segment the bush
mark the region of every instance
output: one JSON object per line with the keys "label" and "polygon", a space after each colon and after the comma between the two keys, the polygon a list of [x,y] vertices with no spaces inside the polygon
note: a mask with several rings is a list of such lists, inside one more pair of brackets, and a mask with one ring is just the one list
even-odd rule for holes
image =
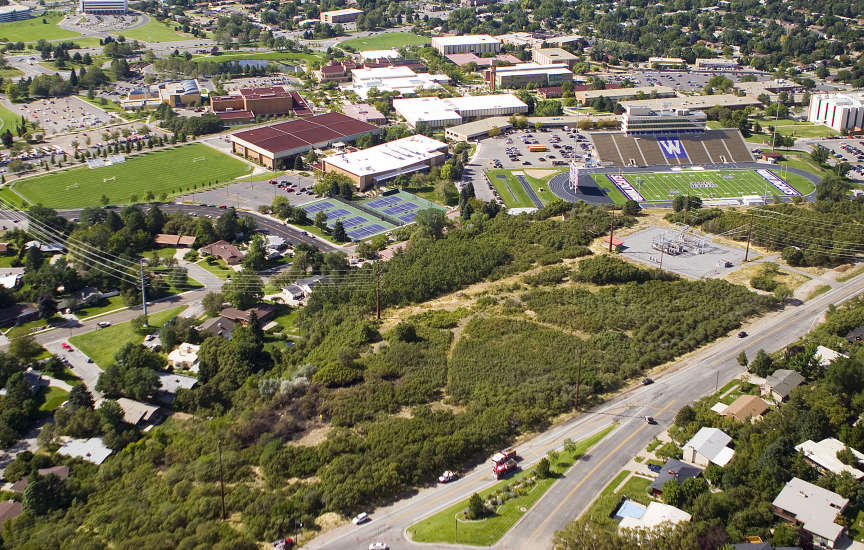
{"label": "bush", "polygon": [[667,459],[672,458],[681,459],[683,456],[682,450],[678,446],[672,442],[668,442],[659,448],[655,450],[655,455],[659,458],[665,458]]}
{"label": "bush", "polygon": [[539,461],[535,469],[535,473],[539,479],[545,479],[551,476],[550,464],[548,458],[545,457]]}

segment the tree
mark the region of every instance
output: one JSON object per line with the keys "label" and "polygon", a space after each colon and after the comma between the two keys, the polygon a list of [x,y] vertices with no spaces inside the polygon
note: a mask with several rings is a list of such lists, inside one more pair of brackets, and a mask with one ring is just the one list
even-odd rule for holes
{"label": "tree", "polygon": [[243,259],[242,264],[244,268],[253,271],[261,271],[266,265],[266,248],[263,236],[259,235],[255,235],[250,243],[246,254]]}
{"label": "tree", "polygon": [[202,306],[209,317],[217,317],[221,311],[223,302],[225,301],[225,296],[220,292],[209,292],[202,298]]}
{"label": "tree", "polygon": [[419,231],[426,236],[437,239],[443,235],[443,229],[445,225],[445,216],[442,210],[435,208],[420,210],[416,215],[415,222]]}
{"label": "tree", "polygon": [[24,510],[36,516],[40,516],[46,514],[52,510],[63,508],[68,504],[69,497],[62,480],[56,476],[51,474],[44,477],[39,477],[28,484],[23,494],[22,503]]}
{"label": "tree", "polygon": [[333,239],[340,243],[349,240],[343,224],[341,221],[337,221],[334,225],[332,229],[332,233]]}
{"label": "tree", "polygon": [[500,135],[501,135],[502,131],[501,130],[498,126],[494,126],[489,129],[488,134],[489,137],[496,137]]}
{"label": "tree", "polygon": [[12,339],[9,345],[9,354],[23,362],[28,362],[42,352],[42,346],[31,336],[28,335]]}
{"label": "tree", "polygon": [[746,353],[746,351],[742,350],[737,357],[737,362],[738,360],[739,365],[746,368],[748,365],[748,359]]}
{"label": "tree", "polygon": [[57,312],[57,303],[50,294],[43,294],[37,298],[37,308],[42,319],[51,319]]}
{"label": "tree", "polygon": [[393,336],[399,341],[406,342],[413,342],[417,340],[416,330],[413,324],[403,321],[399,323],[394,328]]}
{"label": "tree", "polygon": [[83,384],[75,384],[72,388],[68,396],[67,401],[68,401],[67,408],[73,411],[79,408],[93,408],[94,402],[91,394]]}
{"label": "tree", "polygon": [[535,473],[539,479],[546,479],[551,477],[550,463],[548,458],[545,457],[540,460],[535,468]]}
{"label": "tree", "polygon": [[315,216],[314,225],[323,231],[326,231],[327,227],[327,219],[326,214],[322,211],[318,211]]}
{"label": "tree", "polygon": [[828,149],[824,147],[816,145],[818,146],[814,146],[810,153],[810,156],[813,161],[820,166],[825,164],[829,157],[830,153]]}
{"label": "tree", "polygon": [[639,214],[642,209],[638,202],[632,199],[628,199],[625,204],[623,208],[623,214],[634,216]]}
{"label": "tree", "polygon": [[245,269],[233,276],[232,280],[225,284],[222,289],[226,300],[238,309],[244,310],[253,307],[260,301],[263,296],[263,284],[261,279],[257,274]]}
{"label": "tree", "polygon": [[749,363],[749,372],[763,378],[769,376],[775,369],[773,359],[761,348],[757,353],[756,357]]}
{"label": "tree", "polygon": [[486,508],[479,494],[473,493],[469,500],[468,509],[468,519],[474,520],[483,518],[486,514]]}

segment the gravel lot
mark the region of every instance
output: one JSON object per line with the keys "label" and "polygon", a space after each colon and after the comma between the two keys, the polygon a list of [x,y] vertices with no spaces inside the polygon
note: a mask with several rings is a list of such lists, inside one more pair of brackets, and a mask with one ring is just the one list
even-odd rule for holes
{"label": "gravel lot", "polygon": [[[720,277],[733,270],[743,261],[744,248],[728,246],[712,242],[707,242],[701,255],[695,251],[695,246],[690,246],[692,250],[678,255],[662,254],[662,265],[663,269],[691,278]],[[652,240],[665,232],[667,236],[671,236],[671,230],[654,226],[622,238],[624,245],[621,255],[652,267],[659,267],[661,252],[652,248]],[[721,265],[724,260],[732,265],[726,268]],[[695,239],[691,236],[687,239],[691,244],[695,244]]]}

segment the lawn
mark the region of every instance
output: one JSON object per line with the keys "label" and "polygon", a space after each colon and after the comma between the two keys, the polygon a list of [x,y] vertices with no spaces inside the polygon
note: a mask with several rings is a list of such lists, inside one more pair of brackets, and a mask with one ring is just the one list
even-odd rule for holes
{"label": "lawn", "polygon": [[495,188],[507,208],[529,208],[534,206],[521,184],[512,174],[510,170],[495,169],[486,171],[489,180]]}
{"label": "lawn", "polygon": [[24,72],[16,68],[10,66],[10,67],[4,69],[0,69],[0,78],[11,78],[25,75]]}
{"label": "lawn", "polygon": [[279,327],[279,331],[287,332],[292,331],[296,328],[295,324],[298,313],[298,310],[285,305],[277,305],[276,316],[272,319]]}
{"label": "lawn", "polygon": [[[616,427],[613,425],[577,443],[573,452],[560,452],[558,460],[550,465],[554,476],[539,481],[528,493],[508,500],[489,517],[475,521],[457,519],[468,505],[468,500],[463,501],[440,512],[410,527],[408,531],[411,541],[425,543],[442,543],[490,546],[501,538],[543,495],[587,450],[596,444]],[[498,492],[506,485],[511,485],[530,474],[534,468],[530,468],[481,492],[482,497]]]}
{"label": "lawn", "polygon": [[213,56],[198,56],[191,59],[194,61],[210,61],[218,63],[238,60],[266,60],[279,61],[289,63],[321,61],[322,56],[309,53],[269,51],[269,52],[226,53]]}
{"label": "lawn", "polygon": [[251,171],[251,167],[239,160],[201,144],[190,144],[171,149],[145,153],[130,157],[124,163],[92,169],[83,166],[23,179],[15,183],[15,190],[31,202],[54,208],[73,208],[101,205],[100,197],[105,194],[111,204],[122,204],[131,202],[134,194],[138,200],[144,200],[149,190],[158,198],[163,194],[176,195],[195,189],[201,190],[226,182]]}
{"label": "lawn", "polygon": [[149,42],[163,42],[183,40],[190,40],[194,38],[190,35],[185,35],[177,33],[172,28],[165,24],[156,20],[151,16],[149,22],[139,27],[118,32],[119,35],[128,39]]}
{"label": "lawn", "polygon": [[8,339],[13,339],[28,335],[35,331],[54,327],[58,324],[67,322],[64,318],[55,316],[51,320],[51,324],[44,319],[37,319],[14,327],[10,329],[5,333]]}
{"label": "lawn", "polygon": [[0,131],[4,132],[8,128],[13,135],[16,135],[15,129],[20,121],[21,117],[20,115],[1,105],[0,106]]}
{"label": "lawn", "polygon": [[[686,194],[700,197],[704,199],[726,199],[737,198],[748,195],[771,196],[782,194],[781,190],[753,170],[683,170],[630,174],[608,174],[623,177],[626,182],[648,202],[670,201],[677,195]],[[801,175],[785,172],[779,168],[771,171],[780,179],[794,188],[799,193],[805,196],[815,191],[815,185]],[[606,174],[591,174],[600,187],[612,188],[616,187]],[[619,193],[619,197],[609,195],[614,201],[623,200],[623,194]]]}
{"label": "lawn", "polygon": [[57,408],[67,399],[69,392],[59,388],[53,387],[49,387],[45,395],[45,402],[40,406],[39,410],[43,412],[50,412]]}
{"label": "lawn", "polygon": [[120,295],[101,300],[98,305],[90,307],[83,308],[76,311],[76,315],[79,319],[84,320],[113,311],[126,308],[126,304]]}
{"label": "lawn", "polygon": [[633,500],[646,505],[652,500],[646,491],[653,480],[633,475],[618,492],[614,490],[622,483],[621,473],[614,480],[607,485],[586,513],[587,517],[609,529],[615,530],[618,522],[613,515],[620,503],[626,498]]}
{"label": "lawn", "polygon": [[556,174],[551,174],[539,178],[527,174],[532,170],[524,170],[526,179],[544,204],[548,204],[558,198],[549,190],[549,181],[559,173],[560,173],[566,170],[555,170]]}
{"label": "lawn", "polygon": [[391,32],[365,37],[359,37],[346,40],[337,44],[341,47],[347,46],[359,51],[399,48],[411,45],[420,44],[430,44],[432,39],[407,32]]}
{"label": "lawn", "polygon": [[212,264],[205,258],[198,261],[197,264],[201,267],[220,278],[227,279],[236,272],[231,268],[220,258],[210,257],[214,260]]}
{"label": "lawn", "polygon": [[80,33],[70,31],[60,28],[57,24],[65,15],[60,12],[51,12],[42,17],[36,17],[27,20],[4,23],[0,23],[0,39],[11,42],[36,42],[41,39],[50,40],[80,37]]}
{"label": "lawn", "polygon": [[[144,336],[134,331],[131,322],[125,322],[73,337],[69,339],[70,344],[79,349],[101,367],[105,368],[113,362],[116,352],[127,343],[143,343]],[[149,315],[149,323],[151,327],[161,327],[168,319],[172,318],[184,310],[187,306],[180,306]]]}

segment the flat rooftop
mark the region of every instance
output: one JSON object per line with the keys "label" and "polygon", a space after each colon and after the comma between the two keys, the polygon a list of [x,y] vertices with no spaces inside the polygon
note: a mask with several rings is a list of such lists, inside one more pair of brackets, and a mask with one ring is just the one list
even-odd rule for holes
{"label": "flat rooftop", "polygon": [[343,15],[360,14],[364,13],[363,10],[352,8],[345,8],[341,9],[321,12],[319,16],[330,15]]}
{"label": "flat rooftop", "polygon": [[360,176],[375,174],[397,170],[424,162],[441,154],[442,150],[446,150],[447,144],[431,138],[418,134],[355,152],[342,154],[332,155],[323,159],[326,163]]}
{"label": "flat rooftop", "polygon": [[482,34],[479,35],[440,36],[434,37],[433,36],[432,41],[437,44],[446,45],[481,44],[501,43],[498,39],[486,34]]}
{"label": "flat rooftop", "polygon": [[386,66],[388,67],[366,68],[351,69],[352,78],[354,81],[363,80],[381,80],[399,78],[407,78],[416,77],[417,73],[409,67],[403,66]]}
{"label": "flat rooftop", "polygon": [[367,132],[378,131],[376,126],[358,120],[341,113],[332,112],[303,119],[289,121],[269,126],[238,132],[229,136],[234,140],[242,141],[274,154],[281,152],[314,145]]}
{"label": "flat rooftop", "polygon": [[755,106],[762,105],[758,99],[747,97],[740,97],[733,94],[721,94],[719,95],[693,96],[667,98],[663,98],[639,100],[633,100],[622,102],[622,106],[645,106],[658,110],[681,109],[706,109],[717,106],[726,107],[744,107],[752,105]]}

